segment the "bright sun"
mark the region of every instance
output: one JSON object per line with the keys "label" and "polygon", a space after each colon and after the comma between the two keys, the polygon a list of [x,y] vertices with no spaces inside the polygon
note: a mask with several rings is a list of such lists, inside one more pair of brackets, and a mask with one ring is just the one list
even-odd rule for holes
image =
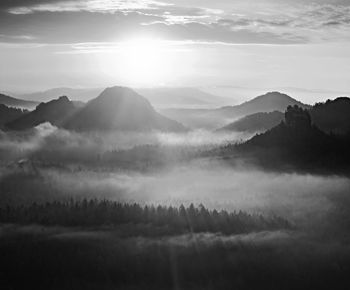
{"label": "bright sun", "polygon": [[117,44],[112,54],[106,55],[107,60],[103,63],[107,61],[108,73],[118,77],[126,83],[134,85],[156,85],[163,84],[171,74],[174,66],[175,58],[175,54],[166,42],[155,39],[147,38],[134,38]]}

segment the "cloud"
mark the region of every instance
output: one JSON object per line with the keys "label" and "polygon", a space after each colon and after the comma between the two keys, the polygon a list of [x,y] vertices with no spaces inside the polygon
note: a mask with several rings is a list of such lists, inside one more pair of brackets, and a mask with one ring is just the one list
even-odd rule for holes
{"label": "cloud", "polygon": [[0,34],[0,42],[31,42],[35,40],[36,38],[34,36],[28,35],[10,35]]}
{"label": "cloud", "polygon": [[113,41],[117,39],[121,39],[143,30],[140,23],[147,21],[155,21],[161,19],[154,16],[145,15],[137,13],[130,13],[126,15],[121,12],[117,12],[113,14],[106,14],[86,12],[62,12],[58,13],[52,12],[42,12],[34,14],[27,14],[17,15],[0,12],[0,34],[7,35],[30,35],[36,38],[34,42],[41,43],[68,43]]}
{"label": "cloud", "polygon": [[171,5],[159,1],[149,0],[88,0],[84,1],[80,0],[58,0],[54,1],[34,0],[29,1],[5,1],[0,7],[7,9],[8,12],[14,14],[27,14],[46,11],[49,12],[76,12],[80,11],[97,12],[113,13],[117,11],[153,10],[159,7]]}
{"label": "cloud", "polygon": [[309,3],[301,1],[292,2],[286,1],[259,1],[253,10],[254,1],[235,1],[231,6],[223,1],[214,8],[209,2],[200,5],[195,1],[189,1],[187,5],[183,2],[178,3],[172,2],[148,0],[144,1],[138,0],[128,1],[124,0],[52,1],[43,1],[39,0],[21,1],[6,1],[0,4],[0,34],[8,37],[1,37],[2,41],[9,42],[20,42],[19,36],[28,36],[32,39],[22,38],[23,42],[60,43],[103,42],[122,39],[131,35],[153,35],[167,40],[200,41],[230,43],[249,43],[282,44],[301,43],[325,41],[340,41],[349,40],[350,30],[350,6],[341,1],[320,1]]}
{"label": "cloud", "polygon": [[[289,39],[285,39],[271,32],[255,32],[247,29],[233,30],[217,22],[206,24],[190,21],[192,22],[181,24],[173,24],[165,23],[163,18],[159,16],[142,14],[134,12],[126,14],[119,12],[112,14],[106,14],[86,12],[62,12],[58,13],[50,12],[42,12],[34,14],[29,14],[17,15],[0,13],[0,34],[9,35],[31,35],[36,38],[34,42],[45,43],[66,43],[97,42],[116,41],[124,39],[134,35],[140,35],[145,36],[149,35],[168,40],[180,40],[217,42],[218,41],[229,43],[295,43],[295,40]],[[145,23],[151,23],[148,25],[142,25]]]}
{"label": "cloud", "polygon": [[[245,30],[257,33],[270,33],[279,36],[283,39],[288,39],[290,35],[290,40],[295,40],[299,39],[305,42],[318,41],[321,39],[338,39],[340,40],[349,39],[350,25],[350,6],[336,5],[321,5],[317,4],[305,5],[299,5],[275,7],[267,13],[259,13],[255,15],[239,14],[235,14],[229,17],[222,18],[212,25],[222,26],[232,31],[240,31]],[[328,29],[331,26],[338,30],[331,33]]]}

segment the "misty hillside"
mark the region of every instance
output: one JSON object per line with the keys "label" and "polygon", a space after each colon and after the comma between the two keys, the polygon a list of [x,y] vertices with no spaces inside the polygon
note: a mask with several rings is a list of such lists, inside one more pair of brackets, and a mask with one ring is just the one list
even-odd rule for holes
{"label": "misty hillside", "polygon": [[147,131],[151,130],[172,131],[180,131],[185,130],[184,126],[163,116],[156,112],[147,99],[138,94],[134,91],[128,88],[122,87],[112,87],[106,89],[96,98],[90,101],[64,124],[65,128],[78,131],[110,130],[133,131]]}
{"label": "misty hillside", "polygon": [[277,111],[271,112],[261,112],[248,115],[219,129],[219,131],[226,131],[247,132],[260,132],[268,130],[274,127],[280,123],[284,118],[284,113]]}
{"label": "misty hillside", "polygon": [[324,143],[329,140],[329,136],[312,124],[310,115],[307,110],[303,110],[302,108],[296,106],[294,107],[288,107],[284,115],[285,121],[281,123],[265,133],[256,135],[256,136],[246,142],[245,145],[271,148],[272,147],[280,147],[289,148],[296,146],[301,149]]}
{"label": "misty hillside", "polygon": [[321,129],[326,132],[341,133],[350,133],[350,98],[345,97],[341,97],[334,100],[328,100],[324,103],[317,103],[310,111],[310,113],[313,123],[317,125]]}
{"label": "misty hillside", "polygon": [[277,92],[270,92],[257,97],[251,100],[235,106],[228,106],[215,109],[172,109],[162,110],[161,112],[167,116],[191,127],[212,129],[224,126],[231,122],[232,122],[241,117],[261,112],[265,112],[282,111],[286,110],[288,106],[292,106],[297,105],[303,108],[309,108],[309,106],[298,101],[285,94]]}
{"label": "misty hillside", "polygon": [[135,89],[138,93],[146,97],[150,101],[153,106],[163,108],[182,108],[189,108],[193,107],[202,108],[206,108],[215,107],[232,104],[233,100],[229,98],[222,97],[207,93],[199,89],[190,87],[156,87],[154,88],[143,88]]}
{"label": "misty hillside", "polygon": [[95,97],[102,92],[103,88],[74,88],[62,87],[60,88],[54,88],[47,90],[43,91],[24,94],[17,94],[16,96],[23,99],[28,100],[34,100],[40,102],[47,102],[59,96],[68,96],[72,100],[85,102],[90,100]]}
{"label": "misty hillside", "polygon": [[27,111],[17,108],[7,107],[6,105],[0,104],[0,128],[2,128],[4,124],[5,124],[14,120],[22,116],[27,113],[28,113]]}
{"label": "misty hillside", "polygon": [[33,109],[39,103],[37,102],[31,101],[14,98],[7,95],[3,94],[0,93],[0,103],[9,107],[15,107],[27,109]]}
{"label": "misty hillside", "polygon": [[11,130],[23,130],[27,129],[32,128],[42,123],[49,122],[53,125],[57,126],[61,126],[65,120],[71,116],[77,109],[73,102],[70,101],[65,95],[59,98],[46,103],[42,103],[37,106],[35,110],[29,113],[24,115],[13,121],[6,124],[6,127]]}
{"label": "misty hillside", "polygon": [[[159,108],[170,108],[175,107],[190,108],[194,107],[207,108],[228,105],[232,104],[232,99],[224,97],[222,97],[207,93],[199,89],[190,87],[153,87],[151,88],[135,88],[135,91],[148,99],[153,106]],[[104,88],[76,88],[62,87],[60,88],[53,88],[48,90],[24,94],[12,94],[17,97],[26,100],[34,100],[40,102],[46,102],[63,95],[67,96],[72,100],[81,101],[86,102],[94,98],[102,92]]]}

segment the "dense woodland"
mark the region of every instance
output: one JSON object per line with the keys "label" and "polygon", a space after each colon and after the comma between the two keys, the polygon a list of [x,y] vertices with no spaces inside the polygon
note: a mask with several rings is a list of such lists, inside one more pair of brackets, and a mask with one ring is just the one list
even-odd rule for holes
{"label": "dense woodland", "polygon": [[5,223],[30,224],[39,224],[49,226],[87,227],[104,226],[114,226],[126,224],[131,225],[148,225],[154,227],[165,227],[168,234],[177,234],[189,232],[220,232],[226,234],[233,234],[267,230],[288,229],[292,228],[291,224],[285,219],[275,216],[267,217],[257,214],[250,214],[241,211],[230,213],[224,210],[210,210],[201,205],[196,207],[192,204],[187,207],[181,205],[179,208],[171,206],[154,206],[122,203],[105,200],[87,200],[85,199],[81,201],[56,202],[41,204],[34,203],[29,206],[8,206],[0,209],[0,222]]}

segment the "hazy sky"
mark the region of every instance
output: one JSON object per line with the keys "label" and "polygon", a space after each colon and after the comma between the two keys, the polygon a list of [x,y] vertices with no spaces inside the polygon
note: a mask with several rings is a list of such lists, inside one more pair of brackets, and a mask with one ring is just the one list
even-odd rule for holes
{"label": "hazy sky", "polygon": [[9,0],[0,0],[0,90],[34,90],[60,86],[91,87],[119,84],[133,86],[204,86],[213,85],[255,87],[294,87],[307,89],[330,90],[341,92],[350,92],[350,0],[158,0]]}

